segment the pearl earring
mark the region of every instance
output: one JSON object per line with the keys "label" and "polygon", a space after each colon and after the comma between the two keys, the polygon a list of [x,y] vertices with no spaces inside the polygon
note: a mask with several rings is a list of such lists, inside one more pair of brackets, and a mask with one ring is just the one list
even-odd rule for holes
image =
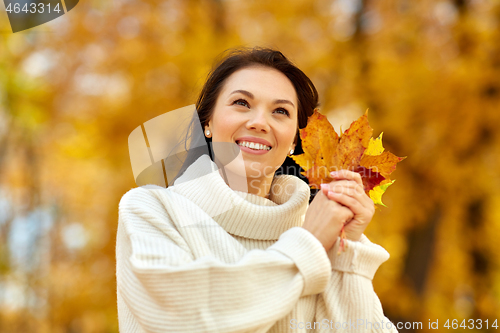
{"label": "pearl earring", "polygon": [[295,150],[291,149],[289,155],[292,155],[294,151]]}
{"label": "pearl earring", "polygon": [[209,136],[211,133],[209,129],[207,129],[205,133],[206,133],[206,136]]}

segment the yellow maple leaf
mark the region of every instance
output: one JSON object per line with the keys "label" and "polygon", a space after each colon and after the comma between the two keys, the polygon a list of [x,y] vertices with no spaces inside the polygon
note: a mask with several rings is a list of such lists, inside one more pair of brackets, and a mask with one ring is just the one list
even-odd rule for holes
{"label": "yellow maple leaf", "polygon": [[391,181],[385,184],[381,184],[373,188],[369,193],[370,198],[374,201],[375,204],[381,205],[385,207],[387,207],[382,201],[382,196],[386,189],[396,181],[394,180]]}

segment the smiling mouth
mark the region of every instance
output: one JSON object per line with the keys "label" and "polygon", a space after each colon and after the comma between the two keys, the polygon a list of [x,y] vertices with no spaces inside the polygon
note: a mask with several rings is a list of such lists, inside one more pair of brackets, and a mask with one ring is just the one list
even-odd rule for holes
{"label": "smiling mouth", "polygon": [[246,141],[239,141],[235,142],[240,146],[246,147],[255,150],[267,150],[267,151],[272,149],[273,148],[266,145],[258,143]]}

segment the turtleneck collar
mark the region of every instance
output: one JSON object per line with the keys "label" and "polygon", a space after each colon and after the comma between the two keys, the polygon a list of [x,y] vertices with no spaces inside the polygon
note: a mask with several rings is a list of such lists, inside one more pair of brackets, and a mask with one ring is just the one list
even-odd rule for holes
{"label": "turtleneck collar", "polygon": [[252,194],[232,190],[225,182],[221,176],[215,163],[207,155],[203,155],[188,167],[182,176],[178,178],[170,189],[192,201],[211,217],[230,234],[247,238],[262,240],[277,240],[283,232],[293,227],[302,225],[304,216],[307,208],[310,191],[308,185],[297,177],[290,175],[283,175],[275,176],[271,186],[271,194],[269,199]]}

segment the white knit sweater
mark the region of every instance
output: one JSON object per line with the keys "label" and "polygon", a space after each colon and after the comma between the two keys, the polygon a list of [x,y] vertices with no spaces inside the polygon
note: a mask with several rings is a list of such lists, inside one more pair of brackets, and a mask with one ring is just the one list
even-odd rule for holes
{"label": "white knit sweater", "polygon": [[131,189],[120,200],[116,250],[117,305],[120,332],[309,332],[332,331],[351,332],[397,332],[390,321],[384,316],[380,301],[373,289],[372,279],[380,264],[389,258],[388,252],[378,245],[371,243],[364,234],[359,242],[347,241],[347,251],[337,256],[339,241],[327,253],[319,241],[308,231],[301,227],[308,206],[309,186],[297,177],[285,175],[275,177],[272,186],[274,194],[269,199],[233,190],[226,184],[207,155],[203,155],[168,189],[152,186]]}

